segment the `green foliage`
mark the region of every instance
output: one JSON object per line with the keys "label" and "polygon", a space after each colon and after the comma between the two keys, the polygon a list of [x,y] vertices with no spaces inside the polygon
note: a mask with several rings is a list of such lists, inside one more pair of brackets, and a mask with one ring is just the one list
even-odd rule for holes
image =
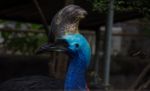
{"label": "green foliage", "polygon": [[39,29],[43,26],[39,24],[32,24],[32,29],[36,29],[34,30]]}
{"label": "green foliage", "polygon": [[[150,13],[150,4],[149,6],[150,0],[115,0],[115,5],[114,6],[116,7],[114,7],[116,11],[138,11],[140,13],[144,13],[142,14],[149,15]],[[91,2],[93,6],[93,10],[96,11],[102,12],[106,12],[108,3],[109,0],[86,0],[90,2]]]}
{"label": "green foliage", "polygon": [[[38,47],[44,43],[47,42],[47,35],[46,37],[45,33],[37,33],[36,31],[39,31],[39,29],[42,29],[42,25],[40,24],[23,23],[23,22],[12,21],[0,20],[0,24],[6,26],[8,25],[6,24],[10,24],[10,22],[14,23],[15,28],[15,29],[14,29],[13,29],[9,33],[9,31],[6,32],[5,30],[1,32],[1,36],[4,40],[4,42],[2,43],[5,50],[8,52],[8,51],[12,53],[10,54],[17,54],[26,55],[30,55],[34,54]],[[22,25],[24,28],[25,26],[27,30],[21,30],[22,28],[21,29]],[[16,32],[16,28],[19,31],[27,31],[25,32]],[[28,30],[32,30],[33,31],[32,33],[30,32],[28,32]],[[7,30],[9,29],[11,30],[8,26]],[[14,33],[13,30],[15,30]],[[34,31],[33,30],[35,30],[35,32]]]}
{"label": "green foliage", "polygon": [[47,41],[47,36],[44,35],[46,34],[39,34],[27,33],[29,34],[21,33],[16,33],[2,32],[2,36],[4,39],[4,47],[6,48],[7,52],[8,50],[12,52],[12,54],[19,53],[19,54],[28,55],[34,54],[37,49],[39,46]]}
{"label": "green foliage", "polygon": [[97,11],[106,11],[107,7],[107,3],[109,3],[105,0],[94,0],[92,4],[93,4],[93,10],[95,11],[99,10]]}

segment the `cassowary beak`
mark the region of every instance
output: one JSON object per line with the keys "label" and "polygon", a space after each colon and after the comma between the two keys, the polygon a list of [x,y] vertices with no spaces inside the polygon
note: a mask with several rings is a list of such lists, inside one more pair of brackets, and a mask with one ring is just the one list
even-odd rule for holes
{"label": "cassowary beak", "polygon": [[64,40],[61,39],[60,41],[60,39],[56,41],[57,42],[53,44],[49,43],[42,45],[36,52],[36,54],[40,54],[54,52],[66,52],[67,50],[68,43]]}

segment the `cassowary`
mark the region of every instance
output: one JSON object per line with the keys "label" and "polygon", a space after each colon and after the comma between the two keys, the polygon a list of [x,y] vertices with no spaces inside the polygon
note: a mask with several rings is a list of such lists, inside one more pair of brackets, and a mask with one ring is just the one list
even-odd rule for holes
{"label": "cassowary", "polygon": [[[86,71],[90,62],[91,52],[91,50],[89,44],[85,38],[85,37],[80,34],[78,29],[79,21],[83,18],[84,18],[87,13],[85,10],[80,7],[76,5],[68,5],[59,11],[54,17],[51,24],[51,29],[49,32],[49,39],[48,43],[47,43],[42,46],[37,50],[37,54],[44,53],[48,53],[57,51],[58,52],[62,52],[67,54],[68,56],[69,54],[69,63],[65,79],[64,84],[64,88],[63,89],[66,91],[88,91],[88,90],[85,77]],[[49,79],[48,78],[47,83],[44,83],[38,85],[46,84],[47,88],[50,89],[49,87],[52,87],[52,89],[57,89],[55,88],[62,89],[62,88],[59,88],[60,83],[61,82]],[[7,84],[9,87],[11,83],[16,90],[17,91],[24,91],[23,89],[19,90],[20,87],[25,86],[27,87],[28,85],[24,85],[24,83],[20,83],[18,86],[18,90],[16,89],[15,84],[16,83],[11,82],[9,85],[8,80]],[[29,85],[33,85],[32,90],[36,90],[34,88],[34,81],[33,83]],[[3,85],[2,83],[2,87],[0,87],[1,88],[6,87],[8,87]],[[34,78],[33,76],[30,80],[31,82]],[[41,83],[42,81],[42,77],[40,81]],[[27,83],[26,81],[30,81],[28,80],[24,81]],[[29,91],[30,91],[30,89],[26,89]],[[17,81],[17,79],[13,80],[16,81]],[[44,90],[40,90],[38,91],[42,91]],[[55,87],[53,87],[53,86],[57,86]],[[52,86],[49,85],[54,85]]]}

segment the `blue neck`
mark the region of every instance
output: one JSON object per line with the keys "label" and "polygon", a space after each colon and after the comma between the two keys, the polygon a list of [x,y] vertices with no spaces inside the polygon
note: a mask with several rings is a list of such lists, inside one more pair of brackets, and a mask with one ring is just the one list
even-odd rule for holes
{"label": "blue neck", "polygon": [[[80,34],[72,34],[64,36],[64,40],[65,38],[69,44],[68,51],[68,52],[71,56],[71,57],[69,61],[70,62],[69,65],[65,81],[65,91],[86,91],[87,89],[85,77],[86,71],[88,66],[90,62],[91,53],[91,49],[89,44],[87,40]],[[79,44],[79,47],[77,48],[73,45],[75,44]]]}
{"label": "blue neck", "polygon": [[73,91],[71,90],[80,91],[86,91],[87,87],[86,89],[86,82],[85,77],[87,66],[85,62],[85,60],[83,60],[79,57],[76,57],[72,59],[71,58],[70,63],[68,69],[67,76],[66,74],[65,87],[65,91]]}

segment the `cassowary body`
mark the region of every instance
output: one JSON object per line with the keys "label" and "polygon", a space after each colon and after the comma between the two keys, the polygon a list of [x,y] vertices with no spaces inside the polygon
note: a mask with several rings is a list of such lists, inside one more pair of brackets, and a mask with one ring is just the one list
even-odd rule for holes
{"label": "cassowary body", "polygon": [[[69,5],[64,8],[57,13],[52,21],[51,25],[51,29],[49,33],[49,39],[48,43],[39,48],[40,49],[36,52],[39,53],[50,52],[54,51],[63,52],[69,55],[69,63],[65,81],[64,82],[64,90],[67,91],[86,91],[88,90],[87,87],[85,76],[87,68],[89,64],[91,55],[91,50],[89,44],[85,38],[79,33],[78,28],[79,23],[80,19],[84,18],[86,11],[80,7],[75,5]],[[53,80],[54,82],[53,84],[59,85],[55,82],[58,82]],[[22,87],[23,85],[22,83],[22,85],[20,84]],[[57,86],[58,88],[59,90],[59,86]],[[15,90],[18,91],[20,90]],[[51,85],[50,83],[49,85]],[[10,89],[9,91],[11,91]]]}

